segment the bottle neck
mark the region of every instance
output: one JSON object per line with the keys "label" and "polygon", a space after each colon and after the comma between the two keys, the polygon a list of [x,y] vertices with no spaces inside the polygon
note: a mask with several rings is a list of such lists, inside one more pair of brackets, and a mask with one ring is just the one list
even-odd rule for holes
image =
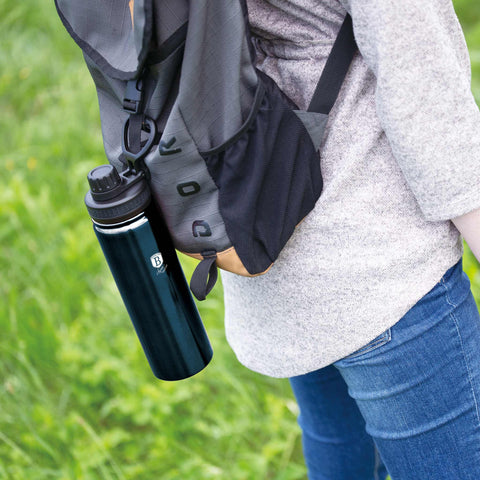
{"label": "bottle neck", "polygon": [[117,233],[137,228],[144,224],[148,222],[148,218],[146,217],[144,212],[142,212],[131,219],[122,222],[110,224],[103,224],[92,220],[97,231],[108,234]]}

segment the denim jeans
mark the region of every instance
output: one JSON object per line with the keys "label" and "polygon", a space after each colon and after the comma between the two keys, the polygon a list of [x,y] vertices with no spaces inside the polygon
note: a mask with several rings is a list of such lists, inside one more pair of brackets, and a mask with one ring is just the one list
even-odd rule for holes
{"label": "denim jeans", "polygon": [[301,427],[304,453],[310,480],[384,480],[389,472],[393,480],[480,480],[480,317],[470,289],[470,284],[460,261],[446,272],[438,284],[401,318],[396,324],[359,350],[324,368],[289,379],[301,411],[298,420]]}

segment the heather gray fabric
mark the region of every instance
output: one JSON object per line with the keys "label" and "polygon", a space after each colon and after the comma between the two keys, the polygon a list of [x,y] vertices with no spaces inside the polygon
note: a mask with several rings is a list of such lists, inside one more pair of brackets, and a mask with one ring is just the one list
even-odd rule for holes
{"label": "heather gray fabric", "polygon": [[321,161],[324,190],[316,207],[300,225],[269,272],[262,277],[244,278],[222,271],[225,296],[227,338],[240,361],[250,369],[275,377],[298,375],[317,369],[353,352],[396,323],[408,309],[433,287],[462,254],[461,237],[449,219],[480,207],[480,115],[470,90],[470,71],[468,51],[450,0],[288,0],[249,0],[249,13],[259,57],[259,68],[274,78],[282,89],[304,110],[307,106],[347,8],[352,15],[356,39],[362,56],[356,56],[336,104],[330,115],[321,149]]}

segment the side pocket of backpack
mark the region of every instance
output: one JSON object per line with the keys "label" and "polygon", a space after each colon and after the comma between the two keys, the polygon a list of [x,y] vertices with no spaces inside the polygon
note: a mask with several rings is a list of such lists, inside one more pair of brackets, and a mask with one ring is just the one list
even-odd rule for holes
{"label": "side pocket of backpack", "polygon": [[240,259],[250,274],[262,273],[274,262],[297,225],[313,208],[322,190],[322,181],[319,155],[305,124],[294,111],[295,107],[285,96],[271,79],[260,72],[260,81],[252,111],[242,128],[226,143],[208,151],[200,152],[219,191],[219,207],[228,234]]}

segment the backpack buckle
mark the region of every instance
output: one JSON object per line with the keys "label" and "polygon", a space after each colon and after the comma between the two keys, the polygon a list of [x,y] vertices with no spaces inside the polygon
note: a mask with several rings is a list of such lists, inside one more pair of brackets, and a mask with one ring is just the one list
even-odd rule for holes
{"label": "backpack buckle", "polygon": [[135,79],[127,82],[126,88],[122,105],[124,110],[131,114],[135,114],[140,112],[143,98],[143,83],[142,79]]}

